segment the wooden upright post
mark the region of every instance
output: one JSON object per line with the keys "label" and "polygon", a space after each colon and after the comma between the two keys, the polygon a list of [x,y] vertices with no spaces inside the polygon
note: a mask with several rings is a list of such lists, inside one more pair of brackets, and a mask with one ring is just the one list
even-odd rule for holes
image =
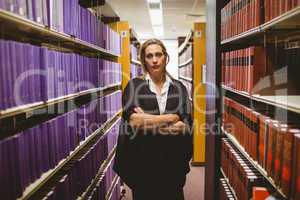
{"label": "wooden upright post", "polygon": [[206,53],[206,32],[205,28],[206,24],[204,23],[194,23],[193,48],[193,79],[194,83],[193,96],[193,103],[194,125],[194,152],[192,165],[205,165],[205,149],[206,141],[205,143],[206,127],[206,98],[205,96],[206,92],[205,75]]}
{"label": "wooden upright post", "polygon": [[121,54],[118,61],[122,66],[122,89],[123,91],[125,87],[130,79],[130,60],[131,62],[130,55],[130,31],[128,22],[124,21],[119,21],[121,22],[117,22],[109,24],[112,29],[118,32],[121,36],[122,45],[121,50]]}

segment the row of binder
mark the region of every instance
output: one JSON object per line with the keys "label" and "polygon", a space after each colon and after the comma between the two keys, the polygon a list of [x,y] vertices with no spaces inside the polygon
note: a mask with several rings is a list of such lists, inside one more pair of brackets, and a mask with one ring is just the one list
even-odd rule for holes
{"label": "row of binder", "polygon": [[268,75],[266,64],[266,51],[264,47],[258,46],[250,46],[252,47],[222,53],[222,81],[225,86],[241,91],[243,91],[249,94],[257,93],[260,88],[262,88],[261,84],[264,82],[260,82],[264,77]]}
{"label": "row of binder", "polygon": [[140,65],[132,64],[131,62],[130,77],[132,79],[136,77],[139,77],[143,75],[143,69]]}
{"label": "row of binder", "polygon": [[119,34],[109,28],[109,26],[103,23],[95,16],[89,11],[81,7],[78,3],[78,1],[70,0],[12,0],[5,0],[0,2],[0,8],[4,9],[17,14],[25,17],[31,20],[45,25],[56,31],[63,32],[87,42],[109,50],[118,55],[120,55],[121,49],[121,40]]}
{"label": "row of binder", "polygon": [[193,57],[192,52],[192,46],[190,43],[185,50],[180,54],[178,60],[179,58],[179,65],[185,63],[191,58]]}
{"label": "row of binder", "polygon": [[1,57],[0,68],[0,89],[0,110],[4,110],[10,108],[31,103],[44,101],[90,89],[108,86],[114,84],[119,84],[121,81],[121,64],[99,59],[86,57],[75,54],[53,51],[46,48],[36,46],[12,41],[0,40]]}
{"label": "row of binder", "polygon": [[[103,97],[89,104],[74,111],[72,111],[19,133],[13,137],[0,141],[0,170],[1,174],[0,185],[0,191],[4,199],[15,199],[21,196],[26,187],[42,176],[42,174],[53,168],[66,157],[95,130],[101,127],[102,124],[114,114],[121,109],[121,92],[116,92],[111,95]],[[119,125],[116,123],[114,128],[110,129],[109,133],[98,146],[100,147],[96,152],[103,155],[102,159],[106,159],[107,152],[110,152],[115,145]],[[94,166],[87,162],[79,162],[86,166]],[[81,181],[85,180],[85,178],[81,176]],[[77,178],[79,172],[75,174]],[[84,170],[80,170],[82,174]],[[76,181],[72,181],[75,185]],[[90,181],[86,180],[86,183]],[[78,191],[76,188],[74,191]],[[111,112],[104,113],[107,111]]]}
{"label": "row of binder", "polygon": [[230,0],[221,11],[221,39],[223,40],[256,27],[263,23],[263,0]]}
{"label": "row of binder", "polygon": [[189,64],[179,68],[179,72],[180,76],[186,77],[187,78],[191,78],[192,80],[193,74],[193,64],[192,62],[190,63]]}
{"label": "row of binder", "polygon": [[[112,129],[94,145],[90,149],[86,154],[76,160],[71,170],[64,176],[60,179],[58,184],[53,187],[42,199],[49,199],[53,200],[68,199],[72,200],[78,198],[82,193],[86,191],[87,187],[88,187],[95,176],[99,171],[100,166],[103,164],[109,154],[111,153],[111,149],[107,150],[106,146],[109,141],[107,138],[110,135],[115,135],[116,129]],[[94,188],[100,191],[98,193],[104,198],[97,198],[100,199],[104,199],[105,195],[108,193],[110,188],[113,183],[113,178],[111,178],[115,173],[112,168],[113,163],[112,162],[104,173],[104,177],[100,183],[100,188]],[[114,147],[116,144],[114,142]],[[119,124],[114,125],[118,126]]]}
{"label": "row of binder", "polygon": [[48,19],[49,21],[48,14],[48,7],[50,0],[2,0],[0,3],[0,8],[17,14],[25,17],[29,19],[37,22],[43,24],[48,25]]}
{"label": "row of binder", "polygon": [[260,174],[258,170],[252,166],[252,165],[231,143],[228,139],[222,137],[221,150],[222,148],[221,159],[221,166],[225,174],[228,178],[230,184],[234,190],[238,200],[239,199],[244,200],[251,199],[253,190],[253,187],[261,186],[265,186],[266,184],[264,177]]}
{"label": "row of binder", "polygon": [[269,177],[271,177],[275,183],[288,198],[296,194],[298,189],[293,183],[292,177],[299,176],[295,170],[298,164],[297,163],[299,159],[297,151],[297,138],[300,133],[299,125],[297,121],[290,121],[286,123],[273,119],[265,114],[259,113],[240,104],[228,98],[224,98],[225,111],[223,117],[223,126],[225,130],[233,135],[245,149],[245,150],[253,160],[257,161],[260,166],[264,168]]}
{"label": "row of binder", "polygon": [[180,80],[187,90],[188,94],[188,97],[191,98],[192,98],[193,92],[193,83],[184,79],[180,79]]}
{"label": "row of binder", "polygon": [[236,200],[236,199],[233,192],[232,191],[230,187],[231,187],[227,182],[224,177],[219,180],[219,199],[222,200]]}
{"label": "row of binder", "polygon": [[265,22],[269,21],[275,18],[276,17],[281,15],[287,12],[292,9],[297,7],[300,5],[300,1],[298,0],[284,0],[278,1],[264,0],[265,18]]}
{"label": "row of binder", "polygon": [[260,114],[249,108],[240,104],[233,100],[229,98],[225,97],[224,100],[224,106],[223,121],[225,130],[233,135],[238,141],[245,149],[248,154],[255,160],[258,160],[258,150],[259,128],[259,118]]}
{"label": "row of binder", "polygon": [[234,36],[249,30],[269,21],[299,6],[300,4],[299,0],[283,0],[279,1],[265,0],[230,0],[221,11],[221,39],[223,40]]}
{"label": "row of binder", "polygon": [[[116,200],[120,200],[121,198],[121,193],[120,189],[121,185],[120,179],[117,179],[117,182],[116,182],[114,187],[111,193],[111,195],[109,199],[108,192],[103,190],[104,187],[105,189],[105,183],[106,182],[102,181],[98,184],[97,184],[92,193],[89,197],[91,199],[101,199]],[[116,177],[117,176],[113,177],[116,178]]]}
{"label": "row of binder", "polygon": [[139,51],[138,53],[138,48],[136,47],[132,44],[130,46],[130,50],[131,60],[138,60],[138,55]]}

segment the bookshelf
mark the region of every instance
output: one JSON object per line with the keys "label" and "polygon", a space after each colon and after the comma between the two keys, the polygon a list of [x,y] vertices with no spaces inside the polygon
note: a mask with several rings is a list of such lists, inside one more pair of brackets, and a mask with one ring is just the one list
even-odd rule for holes
{"label": "bookshelf", "polygon": [[187,65],[191,64],[193,60],[192,58],[189,58],[187,61],[180,64],[179,65],[178,67],[181,68],[181,67],[185,67]]}
{"label": "bookshelf", "polygon": [[139,50],[141,43],[139,38],[133,28],[130,28],[130,49],[130,78],[140,77],[144,74],[141,63],[139,60]]}
{"label": "bookshelf", "polygon": [[140,61],[139,61],[135,59],[131,59],[131,63],[135,65],[141,65]]}
{"label": "bookshelf", "polygon": [[193,35],[192,30],[185,39],[183,43],[179,46],[178,50],[179,54],[178,59],[178,77],[180,81],[184,84],[188,91],[189,97],[190,98],[192,98],[193,84],[192,78],[193,74],[193,54],[192,56],[193,51],[192,38]]}
{"label": "bookshelf", "polygon": [[106,196],[106,199],[110,200],[111,199],[112,199],[113,192],[116,188],[120,181],[120,178],[117,176],[115,176],[113,182],[112,181],[112,186],[109,190],[109,191]]}
{"label": "bookshelf", "polygon": [[[178,64],[179,76],[179,80],[184,84],[187,89],[189,94],[189,98],[193,106],[194,126],[194,152],[192,164],[196,166],[200,166],[205,165],[205,130],[200,126],[205,124],[205,118],[206,100],[204,97],[206,85],[205,78],[206,77],[205,66],[206,61],[205,58],[206,53],[205,42],[206,37],[205,32],[205,23],[194,23],[192,31],[187,35],[182,43],[179,47],[179,60]],[[179,42],[182,39],[178,38]]]}
{"label": "bookshelf", "polygon": [[5,110],[6,111],[0,111],[0,122],[1,126],[0,131],[1,135],[0,139],[4,139],[12,136],[18,133],[23,130],[34,126],[43,122],[51,119],[63,114],[71,111],[83,105],[110,94],[121,89],[121,84],[116,84],[104,88],[92,89],[85,91],[80,92],[75,94],[61,97],[45,102],[36,103]]}
{"label": "bookshelf", "polygon": [[105,0],[79,0],[78,3],[82,6],[86,8],[94,7],[97,6],[101,6],[105,5]]}
{"label": "bookshelf", "polygon": [[112,23],[109,25],[114,31],[118,32],[121,36],[122,47],[121,48],[122,55],[119,57],[118,61],[122,66],[122,90],[124,90],[127,84],[130,79],[130,65],[131,61],[130,52],[130,30],[129,23],[126,21],[121,21]]}
{"label": "bookshelf", "polygon": [[131,68],[130,73],[131,79],[136,77],[140,77],[144,74],[141,63],[138,59],[138,51],[140,44],[136,39],[134,43],[133,41],[130,46],[131,54]]}
{"label": "bookshelf", "polygon": [[249,155],[246,151],[243,146],[241,146],[239,142],[235,139],[235,137],[231,135],[232,134],[226,132],[222,126],[222,131],[226,136],[235,146],[239,151],[239,152],[243,154],[244,158],[245,157],[251,162],[252,166],[256,168],[265,178],[273,188],[274,193],[275,192],[278,192],[279,197],[286,199],[287,198],[281,190],[275,183],[273,179],[269,176],[268,176],[266,171],[256,162],[258,161],[254,161]]}
{"label": "bookshelf", "polygon": [[179,76],[179,79],[181,79],[188,82],[192,83],[193,82],[192,78],[190,78],[183,76]]}
{"label": "bookshelf", "polygon": [[232,187],[229,182],[227,177],[222,168],[220,168],[220,169],[222,176],[226,182],[226,184],[227,184],[232,195],[234,199],[237,199],[236,195]]}
{"label": "bookshelf", "polygon": [[297,7],[287,12],[269,21],[249,30],[232,37],[227,39],[222,40],[221,43],[223,45],[239,43],[244,40],[256,37],[263,34],[267,31],[272,31],[275,29],[294,29],[299,27],[300,23],[300,8],[298,7]]}
{"label": "bookshelf", "polygon": [[[57,182],[60,178],[67,174],[70,169],[74,165],[74,161],[75,161],[81,156],[88,152],[90,147],[94,144],[99,140],[104,137],[105,134],[108,134],[110,127],[116,123],[116,121],[120,120],[120,116],[121,110],[117,114],[110,119],[100,128],[93,133],[72,152],[68,157],[61,161],[55,168],[48,171],[39,179],[35,182],[28,186],[23,195],[20,199],[32,199],[46,195]],[[99,171],[103,172],[105,168],[111,160],[115,151],[114,149],[109,155],[102,165],[100,166]]]}
{"label": "bookshelf", "polygon": [[251,95],[245,92],[236,90],[229,87],[227,87],[223,85],[222,88],[228,92],[231,92],[245,97],[250,99],[251,100],[263,103],[267,105],[271,105],[277,107],[293,112],[298,113],[300,114],[300,96],[296,95],[283,95],[269,96]]}
{"label": "bookshelf", "polygon": [[[102,175],[112,173],[112,166],[121,112],[122,67],[118,60],[125,54],[121,50],[121,36],[99,20],[97,14],[80,7],[78,3],[71,0],[60,1],[54,0],[48,5],[46,0],[36,1],[27,0],[19,4],[14,1],[0,4],[0,19],[1,57],[1,86],[11,89],[6,93],[1,88],[0,130],[1,134],[0,143],[1,160],[1,172],[5,173],[0,179],[1,188],[0,192],[3,199],[77,199],[83,195],[85,200],[101,193],[109,194],[117,199],[120,194],[118,179],[105,179],[107,188],[100,184]],[[10,103],[14,101],[10,95],[18,74],[31,69],[42,70],[41,76],[24,83],[28,99],[32,102],[20,103]],[[54,70],[53,85],[49,83],[48,77],[50,68]],[[51,13],[56,5],[60,6],[56,14]],[[2,100],[5,95],[9,97],[11,102]],[[27,11],[36,12],[36,15],[30,15]],[[22,53],[29,49],[33,54]],[[78,23],[81,19],[88,23]],[[68,9],[73,10],[71,17]],[[37,60],[32,64],[29,60]],[[4,81],[6,77],[10,81]],[[25,14],[21,12],[26,10]]]}
{"label": "bookshelf", "polygon": [[[85,199],[89,197],[89,196],[93,196],[92,194],[97,185],[99,185],[100,182],[103,181],[104,176],[106,172],[107,172],[109,167],[111,166],[115,156],[116,147],[115,145],[113,149],[110,153],[105,161],[106,162],[103,162],[98,171],[98,172],[94,178],[91,182],[91,183],[86,189],[80,196],[80,199]],[[120,118],[117,119],[112,122],[116,124],[119,120],[120,122]],[[108,189],[107,193],[111,193],[113,191],[109,190]],[[114,186],[114,183],[112,182],[111,186]],[[107,129],[106,133],[108,131]]]}
{"label": "bookshelf", "polygon": [[109,60],[116,61],[119,55],[108,50],[87,42],[75,37],[62,32],[60,32],[50,29],[46,26],[5,10],[0,9],[0,14],[1,30],[6,30],[1,32],[1,37],[7,39],[26,41],[35,43],[42,44],[52,45],[58,49],[61,49],[67,51],[73,51],[77,53],[86,54],[92,54],[94,57],[99,56]]}
{"label": "bookshelf", "polygon": [[[216,28],[221,30],[219,45],[221,50],[215,55],[221,59],[221,65],[216,65],[216,69],[221,73],[220,86],[221,96],[219,104],[223,106],[223,115],[219,118],[223,125],[219,128],[223,134],[245,158],[259,173],[266,181],[264,186],[271,194],[276,196],[280,199],[287,199],[296,198],[298,194],[293,178],[298,158],[294,156],[297,148],[293,142],[288,143],[289,137],[294,138],[299,129],[298,125],[300,106],[300,91],[297,86],[299,82],[296,76],[297,65],[293,61],[299,53],[299,47],[298,43],[300,36],[299,28],[300,22],[300,6],[297,1],[245,1],[241,4],[236,1],[224,1],[215,7],[216,11],[220,21],[216,23]],[[219,170],[223,173],[218,167],[222,165],[222,160],[218,165],[219,157],[215,156],[216,166],[215,172]],[[231,122],[234,129],[229,134],[227,130]],[[287,145],[282,148],[288,150],[281,154],[281,145]],[[288,178],[284,177],[286,172],[291,174]],[[219,143],[219,137],[213,138]],[[292,149],[287,149],[290,144]],[[233,179],[232,184],[236,184]]]}
{"label": "bookshelf", "polygon": [[[207,21],[208,26],[207,39],[210,45],[206,47],[208,52],[207,73],[207,81],[216,88],[209,88],[206,93],[211,98],[206,101],[209,108],[217,111],[211,115],[207,115],[207,125],[218,125],[215,129],[207,131],[207,159],[208,166],[215,166],[207,169],[205,193],[205,199],[223,199],[219,194],[221,187],[218,181],[222,174],[220,167],[222,163],[220,154],[221,148],[220,142],[223,137],[227,138],[244,156],[259,172],[260,176],[263,176],[267,182],[264,188],[265,194],[278,194],[280,199],[297,199],[299,194],[293,189],[293,185],[287,185],[287,182],[278,180],[278,176],[282,175],[282,171],[275,173],[269,169],[265,169],[266,166],[257,163],[262,160],[257,161],[252,158],[250,150],[246,150],[249,146],[240,144],[241,136],[244,132],[239,126],[249,128],[249,118],[240,111],[248,112],[250,109],[253,114],[258,114],[271,120],[275,127],[279,124],[290,123],[295,127],[296,134],[298,129],[297,122],[300,118],[298,100],[299,90],[295,87],[291,90],[290,86],[295,86],[299,84],[296,79],[296,72],[292,72],[295,65],[290,61],[295,59],[293,55],[288,53],[284,54],[282,52],[292,51],[296,52],[299,47],[299,8],[298,1],[235,1],[226,0],[222,1],[207,1]],[[244,89],[238,89],[245,85],[224,84],[224,75],[223,60],[224,52],[232,53],[230,57],[237,60],[233,61],[236,68],[244,65],[248,62],[243,59],[244,55],[240,56],[238,51],[249,47],[250,46],[259,46],[268,50],[265,62],[269,68],[266,73],[267,79],[277,77],[280,70],[287,66],[288,76],[283,75],[286,79],[280,80],[288,80],[286,84],[268,88],[263,91],[248,92]],[[252,2],[261,2],[259,7],[264,11],[255,16],[261,16],[256,25],[249,26],[253,22],[246,21],[249,7],[246,7]],[[244,106],[243,110],[236,106],[231,107],[232,116],[228,116],[224,111],[223,100],[228,98]],[[237,135],[233,130],[233,134],[226,132],[222,126],[223,120],[229,117],[236,123],[234,126],[240,130]],[[289,163],[298,163],[298,158],[295,157],[295,150],[292,154],[289,150],[289,153],[284,154],[284,159],[293,159]],[[237,82],[247,82],[248,76],[243,74],[244,79],[239,79],[236,73]],[[268,147],[276,150],[275,143],[280,146],[281,142],[276,142]],[[273,167],[277,170],[279,167],[269,163],[268,165]],[[294,181],[288,178],[288,184],[294,184]],[[268,82],[261,82],[261,86],[267,86]],[[226,25],[228,19],[235,20]],[[280,152],[275,150],[277,159]],[[293,143],[294,147],[298,149],[296,143]],[[288,89],[284,92],[280,91],[282,89]],[[294,171],[298,165],[292,167]],[[296,172],[292,171],[291,177]],[[284,2],[287,7],[281,5]],[[284,59],[282,55],[288,55]],[[278,131],[278,137],[280,141],[280,135]],[[287,144],[285,138],[283,144]],[[237,10],[245,9],[241,12]],[[232,33],[224,31],[226,29]],[[272,83],[279,84],[276,81]],[[287,194],[290,189],[291,193]]]}

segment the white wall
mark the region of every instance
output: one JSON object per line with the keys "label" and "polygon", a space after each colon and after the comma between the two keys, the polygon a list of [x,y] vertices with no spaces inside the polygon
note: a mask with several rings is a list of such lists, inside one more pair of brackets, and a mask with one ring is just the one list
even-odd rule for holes
{"label": "white wall", "polygon": [[174,77],[172,78],[178,79],[178,44],[177,40],[163,40],[163,42],[165,45],[167,49],[167,51],[170,57],[170,61],[168,65],[167,66],[167,71]]}

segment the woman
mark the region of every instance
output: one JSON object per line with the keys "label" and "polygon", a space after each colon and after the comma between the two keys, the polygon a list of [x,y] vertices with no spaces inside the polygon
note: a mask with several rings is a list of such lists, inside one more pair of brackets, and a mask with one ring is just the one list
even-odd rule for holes
{"label": "woman", "polygon": [[184,199],[183,190],[186,175],[189,171],[189,161],[192,155],[192,140],[191,129],[192,125],[191,110],[187,92],[182,83],[172,78],[166,71],[166,66],[169,60],[169,56],[163,43],[156,39],[150,39],[143,44],[140,49],[140,58],[145,74],[143,78],[137,78],[130,80],[124,91],[122,101],[123,105],[122,122],[118,143],[114,168],[121,178],[132,190],[134,200],[156,200],[160,199],[167,200],[180,200]]}

